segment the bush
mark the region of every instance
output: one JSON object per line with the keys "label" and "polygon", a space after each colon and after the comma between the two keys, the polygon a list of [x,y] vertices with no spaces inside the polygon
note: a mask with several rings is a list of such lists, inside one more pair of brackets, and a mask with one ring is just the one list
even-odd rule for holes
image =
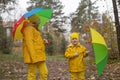
{"label": "bush", "polygon": [[12,51],[12,42],[11,38],[7,37],[9,38],[5,38],[5,40],[3,40],[3,47],[2,52],[6,54],[10,54]]}
{"label": "bush", "polygon": [[11,53],[12,49],[12,41],[11,37],[7,37],[5,28],[3,27],[2,22],[2,18],[0,16],[0,52],[7,54]]}
{"label": "bush", "polygon": [[53,40],[52,36],[48,33],[46,34],[46,38],[49,42],[48,46],[47,44],[46,47],[46,51],[48,55],[53,55]]}

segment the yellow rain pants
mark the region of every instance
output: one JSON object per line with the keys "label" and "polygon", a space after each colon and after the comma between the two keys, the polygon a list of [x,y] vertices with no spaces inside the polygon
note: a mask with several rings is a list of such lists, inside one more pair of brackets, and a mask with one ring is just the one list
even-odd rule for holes
{"label": "yellow rain pants", "polygon": [[45,61],[41,61],[43,62],[32,63],[28,63],[28,79],[26,80],[36,80],[36,69],[39,69],[40,75],[40,79],[38,80],[47,80],[48,71]]}
{"label": "yellow rain pants", "polygon": [[71,80],[85,80],[85,77],[84,76],[85,72],[83,71],[81,72],[71,72]]}

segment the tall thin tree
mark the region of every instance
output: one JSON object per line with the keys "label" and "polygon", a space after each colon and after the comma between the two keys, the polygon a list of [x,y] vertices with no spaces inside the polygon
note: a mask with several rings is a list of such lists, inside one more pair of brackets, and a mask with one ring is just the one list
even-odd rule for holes
{"label": "tall thin tree", "polygon": [[120,57],[120,25],[119,20],[118,11],[117,7],[116,0],[112,0],[114,13],[115,21],[116,30],[117,34],[117,39],[118,45],[119,55]]}

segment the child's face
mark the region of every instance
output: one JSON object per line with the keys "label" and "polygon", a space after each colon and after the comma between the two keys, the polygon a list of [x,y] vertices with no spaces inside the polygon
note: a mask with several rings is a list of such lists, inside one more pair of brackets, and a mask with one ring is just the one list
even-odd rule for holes
{"label": "child's face", "polygon": [[35,23],[38,29],[39,23],[40,25],[40,20],[39,20]]}
{"label": "child's face", "polygon": [[72,44],[74,45],[78,44],[78,40],[75,38],[72,39]]}

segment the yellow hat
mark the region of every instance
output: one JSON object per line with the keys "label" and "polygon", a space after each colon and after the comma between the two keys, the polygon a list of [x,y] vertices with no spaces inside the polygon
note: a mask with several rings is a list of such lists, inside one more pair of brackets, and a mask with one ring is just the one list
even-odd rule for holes
{"label": "yellow hat", "polygon": [[34,23],[40,21],[40,19],[38,15],[35,14],[27,18],[30,20],[30,22]]}
{"label": "yellow hat", "polygon": [[75,32],[73,32],[70,36],[70,38],[71,40],[75,38],[78,40],[79,40],[79,33]]}

